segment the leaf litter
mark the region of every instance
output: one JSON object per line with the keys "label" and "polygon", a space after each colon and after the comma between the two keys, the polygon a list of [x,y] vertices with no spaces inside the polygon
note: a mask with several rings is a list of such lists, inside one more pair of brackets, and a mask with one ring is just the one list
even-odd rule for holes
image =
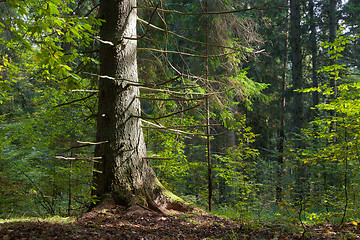
{"label": "leaf litter", "polygon": [[279,224],[266,224],[255,227],[236,221],[209,214],[204,212],[192,213],[186,213],[174,212],[166,215],[144,209],[138,206],[125,209],[114,206],[108,209],[93,210],[85,214],[75,221],[67,223],[44,221],[30,221],[6,222],[0,224],[0,240],[53,239],[59,239],[63,240],[78,239],[82,240],[95,239],[105,240],[116,239],[146,240],[169,239],[255,239],[259,240],[266,239],[359,239],[360,235],[360,229],[358,225],[350,224],[345,224],[342,228],[329,225],[316,225],[308,227],[305,233],[298,231],[289,232],[288,230]]}

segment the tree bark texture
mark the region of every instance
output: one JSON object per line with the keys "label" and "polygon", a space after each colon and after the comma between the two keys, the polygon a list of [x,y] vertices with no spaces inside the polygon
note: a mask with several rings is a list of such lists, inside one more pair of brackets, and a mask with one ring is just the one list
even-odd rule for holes
{"label": "tree bark texture", "polygon": [[136,53],[137,49],[136,32],[136,0],[100,0],[100,16],[105,21],[102,25],[100,31],[101,44],[100,49],[100,70],[97,129],[96,142],[107,142],[95,146],[95,157],[102,157],[101,161],[95,165],[93,195],[102,202],[110,197],[117,204],[128,206],[135,204],[139,204],[152,208],[154,204],[158,207],[169,208],[166,204],[169,194],[158,180],[147,158],[146,148],[140,119],[141,111],[139,99],[139,88],[133,85],[138,82],[137,63]]}

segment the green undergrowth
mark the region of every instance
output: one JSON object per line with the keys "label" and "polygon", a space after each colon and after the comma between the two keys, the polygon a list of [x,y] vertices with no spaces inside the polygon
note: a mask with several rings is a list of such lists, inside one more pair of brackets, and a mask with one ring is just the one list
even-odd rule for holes
{"label": "green undergrowth", "polygon": [[[240,211],[232,206],[216,207],[211,213],[215,215],[234,220],[253,228],[261,228],[265,225],[274,226],[278,226],[289,232],[297,232],[303,230],[304,227],[309,227],[317,225],[336,225],[340,226],[343,215],[343,211],[336,211],[330,212],[323,209],[315,209],[307,211],[300,211],[295,206],[284,208],[279,206],[275,206],[261,212],[256,210]],[[360,224],[359,212],[352,209],[354,211],[349,211],[346,216],[344,223],[356,226]]]}

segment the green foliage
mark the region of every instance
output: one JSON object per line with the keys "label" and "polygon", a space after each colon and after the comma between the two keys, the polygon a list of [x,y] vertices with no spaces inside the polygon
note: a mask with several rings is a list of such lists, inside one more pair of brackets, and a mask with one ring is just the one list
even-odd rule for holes
{"label": "green foliage", "polygon": [[181,135],[173,133],[166,133],[154,130],[147,136],[146,141],[150,144],[147,144],[148,150],[148,156],[158,158],[151,161],[153,167],[156,172],[159,179],[164,185],[165,187],[171,191],[175,191],[184,188],[184,186],[181,186],[184,179],[187,176],[189,168],[189,164],[187,160],[187,156],[185,155],[184,150],[185,146],[183,140],[185,139]]}
{"label": "green foliage", "polygon": [[[336,40],[332,43],[325,42],[320,45],[325,49],[328,49],[329,58],[335,60],[334,64],[324,67],[318,71],[325,74],[331,79],[333,79],[338,83],[336,89],[330,87],[326,85],[318,89],[325,96],[329,98],[328,102],[320,104],[316,107],[321,113],[317,119],[311,122],[308,129],[303,129],[307,139],[308,147],[300,153],[299,158],[301,158],[303,163],[309,164],[309,168],[313,168],[313,175],[308,181],[312,183],[310,190],[315,193],[306,202],[311,205],[303,210],[309,211],[311,206],[319,206],[320,211],[326,211],[326,213],[316,213],[315,219],[313,213],[308,213],[306,217],[310,222],[317,218],[328,219],[332,218],[342,223],[346,217],[350,217],[357,213],[356,206],[356,202],[349,199],[356,199],[357,193],[359,187],[355,180],[359,178],[358,174],[360,165],[358,160],[359,138],[359,132],[360,128],[359,123],[360,112],[359,105],[359,94],[358,79],[353,79],[348,77],[344,73],[350,70],[343,64],[339,64],[347,45],[353,41],[358,37],[350,36],[346,37],[342,35],[344,28],[340,28]],[[331,97],[334,93],[338,93],[335,97]]]}
{"label": "green foliage", "polygon": [[214,169],[215,173],[215,179],[218,184],[226,184],[226,188],[229,188],[228,193],[224,196],[218,196],[221,198],[226,199],[226,203],[222,203],[221,206],[229,205],[237,209],[237,214],[248,214],[259,206],[257,206],[259,186],[255,179],[256,169],[256,159],[259,154],[257,150],[252,148],[251,145],[255,140],[255,134],[251,132],[251,128],[246,125],[246,117],[243,115],[236,124],[235,129],[238,137],[238,140],[235,146],[229,147],[224,155],[216,155],[214,156],[217,161],[216,168]]}
{"label": "green foliage", "polygon": [[[90,199],[90,183],[92,175],[92,162],[89,158],[92,154],[92,149],[78,149],[77,140],[90,141],[94,133],[92,120],[83,121],[92,114],[96,105],[93,99],[88,99],[81,105],[64,106],[57,109],[56,105],[87,96],[82,93],[72,93],[68,90],[77,87],[87,89],[93,87],[94,81],[82,75],[80,71],[91,68],[96,61],[92,56],[83,52],[94,41],[90,36],[95,34],[99,21],[92,16],[85,18],[77,16],[70,7],[74,5],[74,1],[51,0],[51,1],[17,1],[7,1],[0,4],[1,14],[6,14],[6,19],[0,23],[0,50],[2,58],[0,60],[0,88],[3,92],[0,96],[0,130],[1,134],[0,159],[0,177],[2,185],[0,192],[0,205],[3,210],[0,217],[7,217],[25,215],[33,216],[57,214],[61,215],[76,214],[84,210]],[[80,160],[68,160],[56,158],[56,156],[72,157]]]}
{"label": "green foliage", "polygon": [[[65,215],[70,193],[73,203],[71,209],[84,208],[88,200],[90,187],[84,188],[90,182],[92,174],[92,163],[86,160],[80,160],[74,161],[71,165],[69,160],[63,160],[55,158],[65,153],[69,156],[88,157],[91,152],[74,150],[68,151],[72,146],[76,145],[76,139],[84,139],[93,134],[92,126],[82,122],[76,115],[78,114],[76,109],[58,109],[46,112],[35,116],[28,116],[28,119],[19,119],[14,123],[1,123],[2,135],[6,141],[3,140],[0,157],[1,167],[0,174],[10,185],[11,181],[15,187],[11,190],[18,192],[15,195],[7,193],[6,189],[3,196],[8,196],[13,204],[5,205],[12,210],[15,216],[25,208],[28,215],[49,214],[56,214]],[[23,207],[16,207],[15,203],[19,204]]]}
{"label": "green foliage", "polygon": [[[212,146],[214,202],[215,212],[246,220],[253,219],[292,223],[318,224],[324,222],[341,222],[344,215],[350,220],[359,221],[359,130],[360,110],[358,68],[349,68],[343,57],[357,52],[347,47],[360,39],[342,29],[334,43],[322,42],[320,51],[327,51],[327,58],[336,63],[321,67],[318,73],[323,79],[334,79],[337,83],[336,91],[326,83],[300,91],[306,93],[320,92],[323,103],[315,107],[320,114],[304,128],[306,147],[302,152],[293,152],[291,139],[286,141],[283,167],[278,161],[277,134],[280,124],[279,99],[290,94],[282,91],[283,75],[287,70],[283,65],[286,58],[285,40],[287,36],[286,11],[275,8],[259,13],[249,11],[230,15],[188,16],[157,12],[150,23],[165,31],[156,32],[152,27],[139,43],[138,47],[181,52],[202,56],[207,51],[212,57],[207,59],[184,55],[143,51],[139,51],[140,81],[144,86],[156,88],[157,92],[141,89],[141,97],[147,98],[142,103],[144,114],[152,123],[143,122],[149,157],[160,181],[170,190],[202,207],[206,206],[207,193],[207,171],[204,122],[206,118],[204,95],[210,94]],[[68,91],[74,89],[95,89],[96,80],[85,72],[97,72],[96,37],[100,21],[94,16],[82,17],[73,10],[84,1],[60,0],[32,0],[26,1],[12,0],[0,3],[0,195],[0,217],[79,214],[91,202],[92,148],[80,148],[78,141],[91,141],[95,135],[93,118],[96,114],[96,103],[87,93]],[[298,158],[305,165],[308,175],[306,181],[307,193],[300,205],[294,204],[296,162]],[[168,0],[161,4],[185,12],[204,12],[203,1],[186,1],[182,4]],[[253,4],[233,1],[209,1],[209,11],[227,11]],[[277,182],[283,186],[283,201],[275,205],[275,194]],[[235,146],[230,146],[223,134],[228,131],[235,131]],[[256,50],[265,48],[267,53],[252,61],[251,56]],[[141,19],[149,19],[151,12],[139,10]],[[257,31],[266,36],[262,48]],[[150,27],[140,22],[139,33]],[[276,181],[281,167],[283,178],[281,182]],[[55,106],[75,100],[73,105]],[[210,27],[206,40],[205,22]],[[292,116],[288,113],[284,113],[285,121]],[[306,96],[305,103],[310,106],[310,99]],[[200,105],[186,112],[181,111]],[[285,126],[287,132],[292,126]],[[303,61],[309,62],[310,56]]]}

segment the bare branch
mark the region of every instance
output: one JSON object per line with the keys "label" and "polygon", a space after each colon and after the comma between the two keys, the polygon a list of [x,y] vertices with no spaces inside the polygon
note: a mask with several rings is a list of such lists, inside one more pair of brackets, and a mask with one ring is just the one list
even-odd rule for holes
{"label": "bare branch", "polygon": [[86,92],[97,93],[100,91],[98,90],[91,90],[79,89],[75,89],[71,91],[74,92]]}
{"label": "bare branch", "polygon": [[164,29],[161,28],[152,24],[150,24],[144,20],[140,18],[138,18],[138,21],[146,23],[149,26],[157,30],[161,31],[165,33],[168,33],[179,38],[187,41],[193,43],[203,45],[207,45],[222,48],[229,49],[237,51],[245,51],[243,50],[231,47],[215,44],[211,43],[207,43],[190,39],[186,37],[180,35],[174,32]]}
{"label": "bare branch", "polygon": [[153,117],[139,116],[135,116],[133,117],[138,117],[144,119],[154,120],[158,120],[163,118],[167,118],[177,114],[185,112],[191,110],[200,106],[200,104],[199,104],[197,105],[196,105],[192,107],[176,112],[174,112],[170,114],[158,117],[152,118]]}
{"label": "bare branch", "polygon": [[101,38],[97,36],[93,36],[92,38],[100,42],[101,43],[113,46],[115,46],[115,44],[113,42],[109,41],[107,41],[100,39]]}
{"label": "bare branch", "polygon": [[[215,136],[223,134],[224,132],[217,134],[210,134],[210,135],[199,133],[191,133],[179,130],[178,129],[174,129],[157,124],[152,123],[142,119],[140,120],[145,123],[155,127],[155,129],[164,130],[173,132],[186,135],[201,136]],[[186,136],[184,136],[187,138],[190,138]],[[148,127],[144,127],[142,128],[146,128]],[[212,126],[214,125],[209,125]]]}
{"label": "bare branch", "polygon": [[173,91],[166,89],[161,89],[151,88],[139,86],[139,89],[142,89],[150,91],[159,92],[169,93],[181,95],[204,95],[204,96],[208,95],[208,96],[212,95],[216,95],[228,92],[234,89],[235,88],[231,88],[223,91],[215,92],[206,93],[194,92],[179,92]]}
{"label": "bare branch", "polygon": [[151,84],[151,86],[157,86],[164,85],[172,81],[176,80],[182,76],[183,75],[178,75],[177,77],[169,79],[169,80],[164,81],[157,84]]}
{"label": "bare branch", "polygon": [[85,142],[77,141],[77,143],[82,144],[94,145],[98,145],[108,143],[108,141],[96,142]]}
{"label": "bare branch", "polygon": [[[234,54],[240,52],[238,51],[234,51],[227,53],[212,55],[202,55],[194,54],[183,52],[175,51],[165,50],[150,48],[138,48],[138,50],[142,50],[158,52],[163,53],[171,53],[176,54],[193,57],[204,58],[208,58],[219,57]],[[251,53],[253,52],[248,52]]]}
{"label": "bare branch", "polygon": [[175,80],[181,77],[183,75],[180,75],[170,79],[157,84],[146,84],[140,83],[136,81],[132,81],[127,79],[118,79],[114,77],[104,75],[100,75],[88,72],[84,72],[84,73],[92,76],[96,76],[97,77],[111,80],[124,81],[128,82],[130,85],[135,86],[144,86],[153,87],[163,85],[170,82]]}
{"label": "bare branch", "polygon": [[73,100],[73,101],[61,104],[58,105],[53,108],[55,108],[67,105],[74,104],[72,103],[83,101],[95,95],[97,92],[93,92],[93,93],[86,97],[79,99]]}
{"label": "bare branch", "polygon": [[171,158],[167,158],[155,157],[143,157],[143,159],[156,160],[171,160]]}
{"label": "bare branch", "polygon": [[149,28],[149,26],[155,13],[158,8],[158,5],[157,5],[151,15],[149,22],[147,23],[147,27],[144,34],[136,38],[127,37],[123,37],[124,39],[135,40],[139,40],[143,38],[147,35]]}
{"label": "bare branch", "polygon": [[94,6],[84,17],[88,17],[94,10],[100,6],[100,4],[98,4]]}
{"label": "bare branch", "polygon": [[[175,129],[168,128],[164,126],[157,124],[152,123],[147,121],[143,119],[141,119],[141,121],[156,128],[157,129],[165,130],[167,131],[174,132],[179,134],[190,135],[198,135],[194,133],[191,133]],[[188,136],[187,138],[189,138]]]}
{"label": "bare branch", "polygon": [[[239,9],[230,11],[212,12],[208,12],[188,13],[175,10],[159,9],[156,10],[166,13],[172,13],[182,15],[192,16],[197,15],[216,15],[229,14],[241,12],[251,11],[256,10],[260,10],[281,9],[287,9],[290,7],[287,5],[278,5],[280,6],[268,7],[261,7],[257,6],[244,9]],[[155,8],[153,7],[148,7],[144,6],[146,7],[136,7],[139,9],[152,10]]]}
{"label": "bare branch", "polygon": [[169,90],[165,89],[159,89],[151,88],[147,87],[139,86],[139,89],[142,89],[150,91],[158,92],[171,93],[181,95],[187,95],[191,94],[198,95],[205,95],[205,93],[193,92],[187,92],[183,93]]}
{"label": "bare branch", "polygon": [[86,0],[80,0],[77,5],[77,6],[73,11],[74,14],[77,14],[81,6],[85,1]]}
{"label": "bare branch", "polygon": [[56,159],[67,160],[75,160],[73,161],[80,160],[90,160],[94,162],[99,162],[96,160],[100,160],[103,158],[101,157],[90,157],[86,158],[78,157],[69,157],[59,156],[55,156]]}
{"label": "bare branch", "polygon": [[[171,129],[179,129],[194,128],[199,127],[203,128],[208,126],[209,125],[180,125],[176,126],[166,126],[166,128]],[[210,124],[209,126],[222,126],[222,124]],[[154,127],[144,127],[142,128],[154,129]]]}
{"label": "bare branch", "polygon": [[170,98],[166,99],[154,98],[138,97],[137,98],[141,100],[158,101],[196,101],[205,99],[207,97],[193,98]]}

